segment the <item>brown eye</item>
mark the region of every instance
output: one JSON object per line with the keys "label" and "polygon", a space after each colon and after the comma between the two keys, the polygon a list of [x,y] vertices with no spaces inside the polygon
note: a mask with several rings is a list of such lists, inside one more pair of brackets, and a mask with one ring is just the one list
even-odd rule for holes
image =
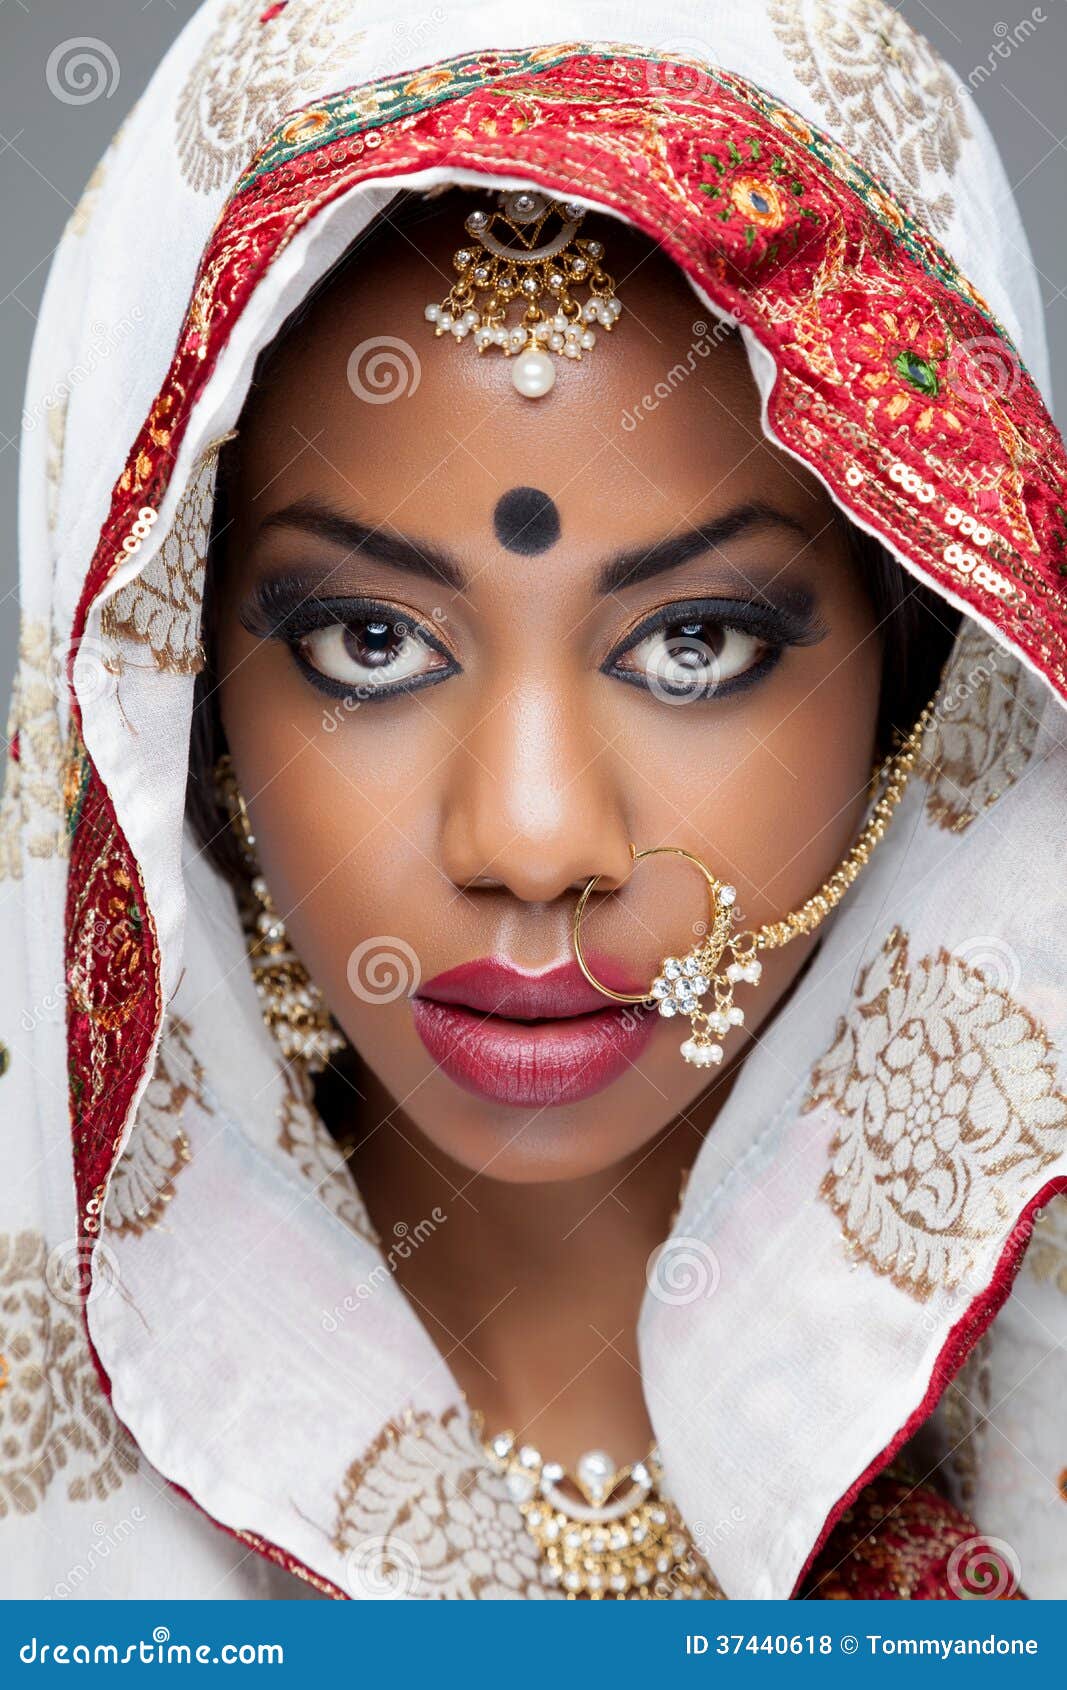
{"label": "brown eye", "polygon": [[711,619],[670,623],[657,628],[628,651],[617,667],[645,678],[649,687],[659,697],[686,699],[709,696],[759,663],[770,649],[767,640]]}
{"label": "brown eye", "polygon": [[335,622],[305,635],[301,642],[301,650],[306,662],[331,681],[353,686],[391,685],[423,675],[445,666],[441,655],[420,638],[417,629],[401,619],[389,619],[375,616],[348,622]]}

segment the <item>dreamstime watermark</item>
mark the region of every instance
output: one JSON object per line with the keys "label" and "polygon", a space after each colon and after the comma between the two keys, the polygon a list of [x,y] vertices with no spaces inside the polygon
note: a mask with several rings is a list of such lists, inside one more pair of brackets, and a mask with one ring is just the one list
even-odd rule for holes
{"label": "dreamstime watermark", "polygon": [[719,1261],[714,1251],[702,1240],[688,1235],[669,1239],[651,1252],[646,1262],[646,1282],[649,1292],[657,1301],[672,1306],[681,1306],[712,1297],[722,1276]]}
{"label": "dreamstime watermark", "polygon": [[51,94],[62,103],[76,106],[92,103],[102,96],[110,99],[118,88],[120,77],[119,61],[113,50],[106,42],[94,37],[73,37],[63,41],[49,53],[45,71],[46,84]]}
{"label": "dreamstime watermark", "polygon": [[354,995],[365,1002],[381,1005],[394,1002],[417,991],[421,978],[421,966],[416,952],[405,940],[389,935],[369,937],[359,943],[350,954],[347,966],[348,984]]}
{"label": "dreamstime watermark", "polygon": [[1022,366],[1013,349],[997,335],[985,335],[959,341],[952,348],[943,368],[943,378],[947,387],[967,404],[984,404],[993,399],[1005,403],[1012,398],[1022,379]]}
{"label": "dreamstime watermark", "polygon": [[990,686],[999,669],[996,652],[991,652],[962,673],[953,672],[946,679],[946,684],[936,701],[935,712],[937,717],[948,718],[963,706],[983,686]]}
{"label": "dreamstime watermark", "polygon": [[695,634],[684,632],[668,635],[662,653],[646,671],[648,690],[661,702],[671,705],[683,705],[711,697],[717,689],[721,678],[720,659],[707,642]]}
{"label": "dreamstime watermark", "polygon": [[650,92],[679,99],[701,97],[716,83],[712,68],[718,62],[709,43],[695,38],[676,36],[659,43],[655,47],[655,57],[646,60],[645,83]]}
{"label": "dreamstime watermark", "polygon": [[702,320],[695,321],[692,326],[693,339],[683,359],[672,366],[650,392],[622,414],[620,421],[622,429],[629,433],[634,432],[647,415],[654,413],[698,368],[717,346],[733,336],[741,319],[739,313],[734,313],[728,318],[717,318],[711,328]]}
{"label": "dreamstime watermark", "polygon": [[950,1556],[947,1567],[947,1582],[958,1599],[1003,1600],[1011,1597],[1019,1587],[1021,1578],[1019,1558],[1012,1546],[1000,1538],[975,1536],[957,1545]]}
{"label": "dreamstime watermark", "polygon": [[977,61],[949,94],[938,103],[937,110],[931,112],[927,122],[929,126],[942,124],[944,112],[957,109],[964,96],[975,94],[979,88],[996,76],[1004,63],[1021,47],[1030,41],[1040,26],[1048,21],[1048,15],[1041,6],[1034,6],[1031,11],[1013,24],[999,21],[993,26],[993,43],[985,59]]}
{"label": "dreamstime watermark", "polygon": [[118,653],[92,636],[86,635],[69,645],[59,641],[51,651],[46,673],[49,685],[57,698],[63,701],[67,695],[68,673],[77,673],[77,696],[82,708],[98,703],[115,692],[119,670]]}
{"label": "dreamstime watermark", "polygon": [[111,1554],[132,1536],[140,1525],[146,1523],[147,1517],[139,1505],[135,1505],[128,1516],[111,1526],[100,1520],[95,1522],[92,1529],[94,1539],[83,1559],[68,1569],[65,1578],[53,1586],[50,1598],[59,1600],[73,1597],[92,1576],[98,1566],[107,1561]]}
{"label": "dreamstime watermark", "polygon": [[947,978],[950,991],[963,1007],[976,1008],[990,991],[1013,997],[1018,987],[1021,975],[1021,963],[1017,952],[1007,941],[996,935],[975,935],[953,945],[947,964]]}
{"label": "dreamstime watermark", "polygon": [[356,1313],[363,1303],[371,1299],[380,1286],[396,1273],[398,1263],[409,1259],[447,1220],[447,1213],[435,1205],[429,1217],[422,1220],[413,1228],[402,1220],[393,1225],[394,1241],[379,1262],[372,1269],[365,1279],[332,1310],[323,1313],[321,1323],[323,1330],[330,1334],[336,1333],[349,1315]]}
{"label": "dreamstime watermark", "polygon": [[90,327],[90,342],[83,355],[47,393],[22,412],[21,427],[25,433],[33,432],[48,412],[65,407],[74,391],[81,385],[120,348],[133,330],[144,321],[144,310],[139,304],[110,326],[94,322]]}
{"label": "dreamstime watermark", "polygon": [[406,1599],[414,1596],[421,1581],[422,1567],[419,1555],[407,1540],[391,1534],[366,1538],[350,1551],[346,1560],[345,1579],[353,1599]]}
{"label": "dreamstime watermark", "polygon": [[[409,54],[420,48],[427,37],[445,20],[447,13],[443,7],[436,6],[428,11],[415,17],[399,19],[394,22],[393,30],[396,40],[402,43]],[[388,74],[390,69],[395,70],[395,62],[390,61],[390,67],[382,74]],[[414,62],[409,56],[408,63]]]}
{"label": "dreamstime watermark", "polygon": [[415,349],[403,338],[381,335],[363,341],[352,350],[347,363],[347,378],[350,389],[357,398],[367,403],[377,405],[392,403],[395,399],[413,396],[421,382],[421,363]]}
{"label": "dreamstime watermark", "polygon": [[[80,1238],[68,1240],[54,1247],[47,1258],[44,1277],[46,1285],[57,1300],[71,1307],[80,1307],[113,1293],[119,1282],[118,1262],[111,1248],[103,1242]],[[90,1261],[94,1265],[90,1281]]]}

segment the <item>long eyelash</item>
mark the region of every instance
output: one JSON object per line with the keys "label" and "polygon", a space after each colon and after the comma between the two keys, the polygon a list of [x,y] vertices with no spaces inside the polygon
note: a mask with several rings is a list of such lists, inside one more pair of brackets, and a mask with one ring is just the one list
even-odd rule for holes
{"label": "long eyelash", "polygon": [[[349,698],[358,693],[372,702],[431,686],[459,671],[454,658],[421,622],[383,601],[352,595],[328,598],[318,597],[300,577],[280,576],[259,582],[249,602],[240,609],[238,619],[247,632],[262,638],[278,640],[287,645],[297,666],[313,686],[330,697]],[[423,644],[448,660],[450,667],[394,682],[356,683],[342,682],[321,673],[304,657],[300,642],[310,634],[337,623],[346,623],[377,618],[394,626],[404,623]]]}
{"label": "long eyelash", "polygon": [[714,690],[714,697],[720,700],[757,684],[777,665],[785,649],[818,643],[829,631],[808,593],[797,593],[795,604],[789,605],[756,600],[705,599],[673,602],[650,614],[609,657],[602,669],[614,678],[647,689],[647,680],[636,672],[617,667],[621,658],[656,631],[687,622],[704,622],[761,639],[770,648],[748,670]]}
{"label": "long eyelash", "polygon": [[654,632],[684,622],[699,621],[717,624],[722,628],[753,635],[776,647],[803,646],[818,643],[830,630],[818,615],[812,600],[798,596],[795,606],[758,600],[704,599],[672,602],[651,613],[612,653],[608,663],[616,661]]}

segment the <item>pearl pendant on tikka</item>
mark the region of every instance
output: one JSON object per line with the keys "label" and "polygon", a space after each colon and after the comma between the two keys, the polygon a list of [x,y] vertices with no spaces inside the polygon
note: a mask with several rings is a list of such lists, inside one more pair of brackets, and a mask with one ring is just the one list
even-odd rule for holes
{"label": "pearl pendant on tikka", "polygon": [[[480,354],[496,347],[512,360],[512,382],[518,393],[527,398],[544,397],[556,383],[557,368],[553,353],[578,362],[595,345],[597,329],[612,330],[621,312],[612,279],[602,267],[603,244],[580,236],[586,208],[530,189],[499,193],[494,209],[477,209],[466,218],[466,230],[476,244],[459,248],[452,259],[459,274],[445,301],[428,303],[424,314],[437,336],[450,334],[457,342],[470,337]],[[575,286],[590,289],[583,303],[573,296]]]}

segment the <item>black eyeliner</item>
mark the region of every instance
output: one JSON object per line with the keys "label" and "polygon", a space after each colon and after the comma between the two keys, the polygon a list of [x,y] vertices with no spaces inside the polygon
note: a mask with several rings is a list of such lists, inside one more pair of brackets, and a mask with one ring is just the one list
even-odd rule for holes
{"label": "black eyeliner", "polygon": [[[256,637],[277,640],[287,645],[298,668],[316,689],[331,697],[381,699],[431,686],[461,671],[448,649],[419,621],[396,605],[359,595],[321,597],[300,576],[275,576],[259,582],[237,615],[242,627]],[[404,627],[427,648],[447,659],[449,667],[395,682],[343,682],[325,675],[305,657],[300,644],[307,636],[329,626],[377,620],[397,628]]]}
{"label": "black eyeliner", "polygon": [[817,613],[813,595],[798,592],[789,594],[789,602],[777,603],[768,599],[749,599],[709,598],[675,601],[659,607],[642,620],[611,653],[605,664],[605,669],[653,632],[687,622],[704,621],[761,638],[777,646],[803,646],[818,643],[830,631]]}

